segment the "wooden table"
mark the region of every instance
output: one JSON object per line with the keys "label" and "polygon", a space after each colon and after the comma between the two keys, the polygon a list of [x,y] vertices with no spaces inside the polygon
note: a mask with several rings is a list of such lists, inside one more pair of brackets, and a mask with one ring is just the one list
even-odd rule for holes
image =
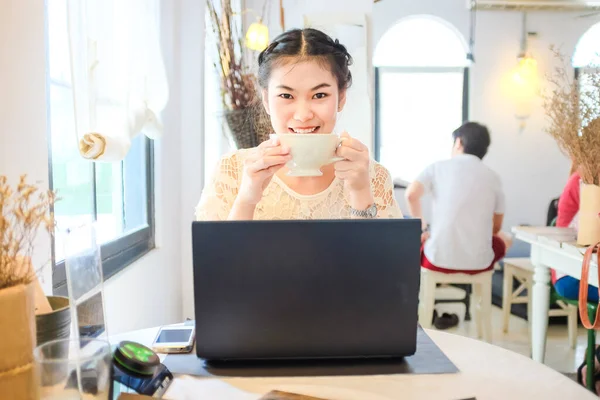
{"label": "wooden table", "polygon": [[[548,313],[550,304],[550,267],[580,280],[583,258],[586,249],[576,246],[576,231],[570,228],[540,227],[516,227],[511,230],[517,239],[527,242],[531,245],[531,261],[534,267],[532,302],[531,308],[532,312],[531,331],[532,355],[533,360],[543,363],[545,356],[546,339],[548,324]],[[597,271],[598,265],[594,262],[590,267],[589,284],[598,287]]]}
{"label": "wooden table", "polygon": [[[475,397],[479,400],[488,399],[551,399],[564,400],[569,399],[590,400],[598,398],[560,373],[519,354],[474,339],[427,329],[427,334],[455,364],[461,372],[454,374],[428,375],[407,375],[409,374],[339,377],[219,378],[202,378],[177,375],[164,398],[169,399],[211,399],[256,400],[269,391],[277,389],[336,400],[379,400],[400,399],[457,400]],[[111,342],[115,343],[121,340],[132,340],[150,346],[159,328],[152,328],[111,337]]]}

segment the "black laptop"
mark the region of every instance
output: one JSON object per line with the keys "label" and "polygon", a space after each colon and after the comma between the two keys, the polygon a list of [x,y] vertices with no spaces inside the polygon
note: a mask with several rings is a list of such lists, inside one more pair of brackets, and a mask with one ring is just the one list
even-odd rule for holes
{"label": "black laptop", "polygon": [[301,359],[328,358],[398,357],[412,355],[416,349],[418,292],[420,277],[420,221],[411,219],[375,219],[371,220],[247,221],[194,222],[192,228],[197,357],[212,360]]}

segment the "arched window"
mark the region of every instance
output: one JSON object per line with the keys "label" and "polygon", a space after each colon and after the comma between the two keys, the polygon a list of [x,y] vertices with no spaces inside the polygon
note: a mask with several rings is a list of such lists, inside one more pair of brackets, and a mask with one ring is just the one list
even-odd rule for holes
{"label": "arched window", "polygon": [[[590,72],[600,73],[600,23],[596,23],[583,34],[576,45],[574,54],[572,60],[573,67],[575,68],[575,77],[579,82],[579,89],[581,93],[586,92],[586,96],[582,95],[582,101],[590,102],[590,107],[595,108],[595,104],[600,103],[598,88],[592,85],[588,78]],[[585,125],[590,122],[584,116],[583,124]]]}
{"label": "arched window", "polygon": [[592,66],[600,67],[600,23],[597,23],[586,31],[579,40],[576,46],[572,61],[575,68],[584,68]]}
{"label": "arched window", "polygon": [[373,62],[376,69],[376,115],[375,156],[391,173],[394,179],[412,181],[427,165],[450,155],[452,146],[452,133],[468,116],[468,74],[465,41],[455,28],[441,18],[425,15],[404,18],[387,31],[376,45]]}

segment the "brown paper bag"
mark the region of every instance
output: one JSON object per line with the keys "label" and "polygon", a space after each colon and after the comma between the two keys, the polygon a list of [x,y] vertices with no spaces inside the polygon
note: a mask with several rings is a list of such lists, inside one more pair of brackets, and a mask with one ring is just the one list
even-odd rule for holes
{"label": "brown paper bag", "polygon": [[584,246],[588,246],[596,243],[600,241],[600,186],[584,184],[582,183],[580,197],[579,222],[577,244]]}
{"label": "brown paper bag", "polygon": [[33,361],[33,350],[35,346],[36,334],[35,314],[34,285],[20,285],[0,290],[0,343],[0,392],[3,398],[18,400],[38,399],[37,384]]}
{"label": "brown paper bag", "polygon": [[35,273],[31,259],[28,257],[17,256],[16,260],[16,266],[14,272],[15,276],[24,278],[30,276],[35,276],[32,285],[34,286],[35,310],[35,314],[44,314],[52,312],[52,308],[47,298]]}

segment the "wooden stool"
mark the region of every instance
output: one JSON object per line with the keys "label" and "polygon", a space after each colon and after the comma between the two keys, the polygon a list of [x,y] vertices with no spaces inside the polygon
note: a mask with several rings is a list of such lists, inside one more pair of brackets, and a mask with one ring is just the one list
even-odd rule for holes
{"label": "wooden stool", "polygon": [[[503,292],[503,332],[508,332],[510,312],[512,304],[527,304],[529,326],[531,327],[531,317],[532,313],[530,297],[532,292],[534,267],[531,263],[529,258],[504,258],[504,265]],[[576,305],[568,304],[559,297],[552,287],[551,297],[551,301],[559,306],[559,309],[551,309],[549,312],[549,317],[560,316],[566,316],[568,321],[568,333],[570,345],[574,350],[577,340],[577,322],[578,311]],[[517,288],[513,290],[513,279],[517,280],[519,284]],[[526,289],[527,294],[523,294]]]}
{"label": "wooden stool", "polygon": [[419,323],[424,328],[431,328],[435,302],[435,291],[437,283],[446,284],[468,284],[472,285],[473,291],[473,304],[475,307],[475,319],[478,338],[483,338],[486,342],[491,342],[492,338],[491,309],[491,304],[492,293],[491,291],[493,270],[473,275],[460,273],[443,273],[421,268],[421,277],[419,301]]}

